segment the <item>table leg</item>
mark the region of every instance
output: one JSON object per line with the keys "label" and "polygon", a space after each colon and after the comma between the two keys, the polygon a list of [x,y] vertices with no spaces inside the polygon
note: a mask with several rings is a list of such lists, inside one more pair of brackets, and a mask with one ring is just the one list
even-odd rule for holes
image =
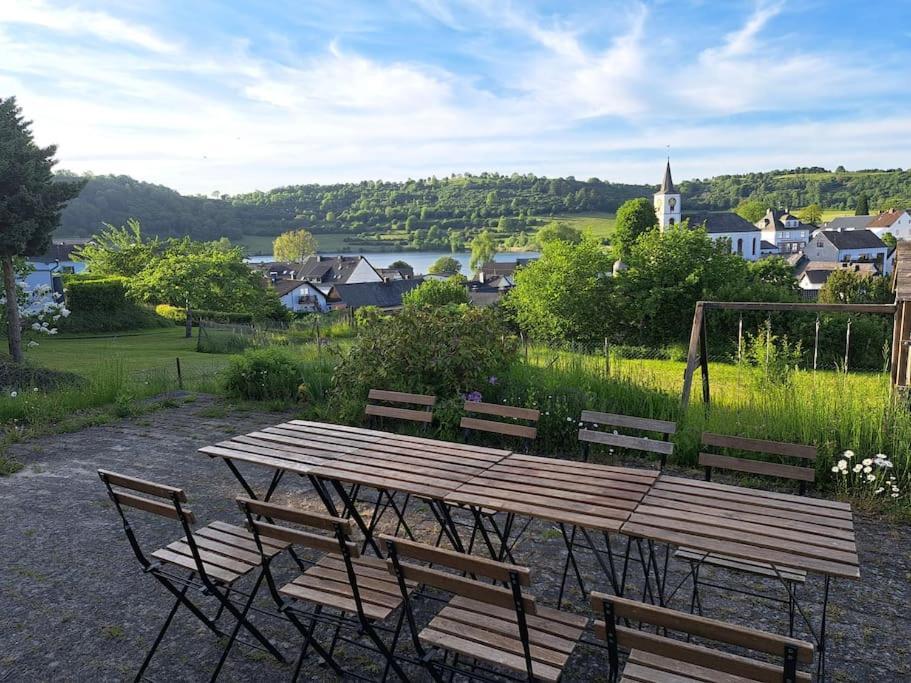
{"label": "table leg", "polygon": [[465,549],[458,532],[457,526],[452,518],[448,505],[442,500],[438,501],[430,500],[431,509],[441,526],[442,533],[445,533],[454,550],[461,553],[465,553]]}

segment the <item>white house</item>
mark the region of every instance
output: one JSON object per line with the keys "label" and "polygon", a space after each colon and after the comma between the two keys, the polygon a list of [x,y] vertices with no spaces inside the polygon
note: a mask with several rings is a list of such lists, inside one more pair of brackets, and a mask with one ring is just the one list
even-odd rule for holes
{"label": "white house", "polygon": [[326,294],[313,283],[294,280],[285,279],[276,281],[273,285],[283,305],[288,309],[294,312],[309,313],[326,312],[331,308],[327,302]]}
{"label": "white house", "polygon": [[868,224],[866,228],[881,238],[887,232],[891,234],[897,239],[907,239],[911,238],[911,216],[907,210],[893,208],[873,218]]}
{"label": "white house", "polygon": [[804,248],[804,255],[811,261],[863,263],[874,263],[881,274],[886,275],[891,273],[892,260],[888,258],[889,248],[870,229],[837,231],[833,230],[819,230]]}
{"label": "white house", "polygon": [[760,229],[762,240],[774,245],[778,254],[788,254],[800,252],[808,241],[812,232],[818,228],[814,225],[803,223],[800,219],[786,211],[768,209],[764,217],[754,224]]}
{"label": "white house", "polygon": [[761,232],[758,228],[735,213],[727,212],[682,212],[682,198],[672,180],[670,165],[668,161],[659,191],[654,194],[653,202],[661,231],[686,219],[690,227],[704,227],[710,238],[716,241],[725,239],[730,245],[731,253],[738,254],[747,260],[757,260],[761,255]]}

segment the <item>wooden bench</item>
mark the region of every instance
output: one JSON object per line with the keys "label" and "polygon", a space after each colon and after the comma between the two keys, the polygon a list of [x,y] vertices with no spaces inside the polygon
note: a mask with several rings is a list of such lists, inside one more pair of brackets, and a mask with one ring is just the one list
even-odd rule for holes
{"label": "wooden bench", "polygon": [[[368,395],[368,402],[365,408],[365,413],[368,417],[381,418],[392,418],[421,424],[426,426],[433,422],[433,408],[437,400],[435,396],[377,389],[370,389]],[[402,406],[420,406],[423,408],[406,407]]]}
{"label": "wooden bench", "polygon": [[669,439],[676,432],[676,423],[667,421],[586,410],[582,414],[580,420],[583,424],[587,424],[633,430],[638,432],[655,433],[662,435],[657,439],[646,436],[632,435],[586,428],[579,429],[578,437],[583,446],[583,459],[588,462],[590,454],[590,444],[595,443],[631,450],[657,454],[660,456],[660,469],[664,468],[668,456],[673,453],[674,444]]}
{"label": "wooden bench", "polygon": [[[810,643],[771,633],[600,593],[591,593],[591,602],[596,613],[604,618],[595,622],[595,634],[608,642],[609,680],[616,681],[620,672],[619,649],[629,650],[629,656],[623,669],[621,682],[664,683],[758,681],[766,683],[810,683],[811,675],[797,670],[797,664],[810,664],[814,657],[814,646]],[[691,636],[781,658],[783,663],[775,665],[752,656],[743,656],[689,641]],[[668,630],[687,635],[687,642],[668,636]],[[656,627],[655,632],[640,628],[644,625]],[[634,628],[630,622],[638,622],[639,628]]]}
{"label": "wooden bench", "polygon": [[[527,452],[529,446],[535,439],[537,435],[537,423],[540,417],[540,410],[513,406],[480,402],[465,401],[463,410],[468,414],[461,419],[460,426],[466,433],[473,430],[513,437],[523,440]],[[488,419],[491,417],[502,418],[501,420]],[[478,418],[473,415],[482,415],[486,417]]]}
{"label": "wooden bench", "polygon": [[[424,629],[418,632],[410,604],[406,604],[406,612],[415,648],[434,680],[442,680],[442,671],[465,675],[457,666],[457,658],[453,664],[433,660],[425,648],[437,648],[525,676],[529,679],[556,682],[588,623],[586,618],[537,605],[535,599],[522,591],[530,585],[530,572],[528,568],[478,557],[388,536],[381,536],[388,550],[387,566],[398,579],[403,593],[408,580],[447,592],[454,595]],[[504,587],[483,581],[481,577],[508,585]],[[414,562],[432,563],[432,568]]]}
{"label": "wooden bench", "polygon": [[[98,475],[104,484],[120,518],[132,550],[145,571],[155,577],[177,599],[140,668],[135,680],[141,680],[179,607],[184,606],[216,634],[222,637],[226,635],[200,609],[189,597],[203,590],[220,602],[219,615],[225,610],[237,620],[212,676],[215,680],[241,628],[245,628],[268,651],[280,661],[284,661],[283,655],[246,618],[247,610],[257,594],[262,577],[262,564],[281,552],[288,544],[279,540],[271,540],[259,549],[252,534],[242,527],[216,521],[195,530],[196,516],[186,505],[188,499],[184,491],[180,488],[106,470],[98,470]],[[185,534],[179,539],[146,555],[127,516],[127,507],[179,522]],[[235,582],[255,572],[259,575],[254,588],[249,593],[245,609],[238,609],[230,599],[230,589]],[[188,592],[187,587],[199,589]]]}
{"label": "wooden bench", "polygon": [[[334,643],[327,651],[313,636],[313,627],[323,609],[334,610],[356,617],[353,631],[363,630],[386,661],[387,672],[390,667],[406,681],[406,676],[393,657],[401,622],[395,632],[391,648],[385,645],[374,623],[385,619],[403,603],[398,582],[390,576],[382,560],[360,556],[359,546],[350,539],[353,524],[350,519],[300,510],[285,506],[239,497],[237,501],[258,544],[264,550],[274,541],[325,553],[300,575],[279,588],[266,561],[267,584],[278,607],[300,631],[305,643],[311,645],[339,676],[346,676],[333,654]],[[305,614],[294,607],[300,602],[316,605],[316,615]]]}

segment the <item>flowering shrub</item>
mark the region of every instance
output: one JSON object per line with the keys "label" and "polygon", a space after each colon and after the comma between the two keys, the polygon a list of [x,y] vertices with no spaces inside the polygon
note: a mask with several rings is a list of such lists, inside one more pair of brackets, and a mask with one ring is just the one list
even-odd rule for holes
{"label": "flowering shrub", "polygon": [[[60,320],[68,317],[70,312],[63,303],[55,300],[50,287],[43,285],[33,289],[19,288],[19,313],[23,330],[30,330],[40,335],[55,335],[59,332],[57,325]],[[6,296],[0,296],[0,307],[6,307]],[[38,346],[38,341],[32,340],[25,345],[29,347]]]}
{"label": "flowering shrub", "polygon": [[901,493],[896,478],[892,473],[893,463],[882,453],[876,455],[871,458],[857,459],[853,450],[846,450],[839,461],[830,470],[837,475],[837,487],[845,493],[857,494],[861,493],[898,498]]}

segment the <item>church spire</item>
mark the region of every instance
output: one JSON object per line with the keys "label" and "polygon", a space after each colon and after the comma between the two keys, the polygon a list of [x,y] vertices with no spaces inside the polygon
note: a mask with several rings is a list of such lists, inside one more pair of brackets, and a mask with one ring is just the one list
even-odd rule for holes
{"label": "church spire", "polygon": [[677,190],[674,185],[672,178],[670,164],[668,159],[662,183],[658,194],[678,194]]}

